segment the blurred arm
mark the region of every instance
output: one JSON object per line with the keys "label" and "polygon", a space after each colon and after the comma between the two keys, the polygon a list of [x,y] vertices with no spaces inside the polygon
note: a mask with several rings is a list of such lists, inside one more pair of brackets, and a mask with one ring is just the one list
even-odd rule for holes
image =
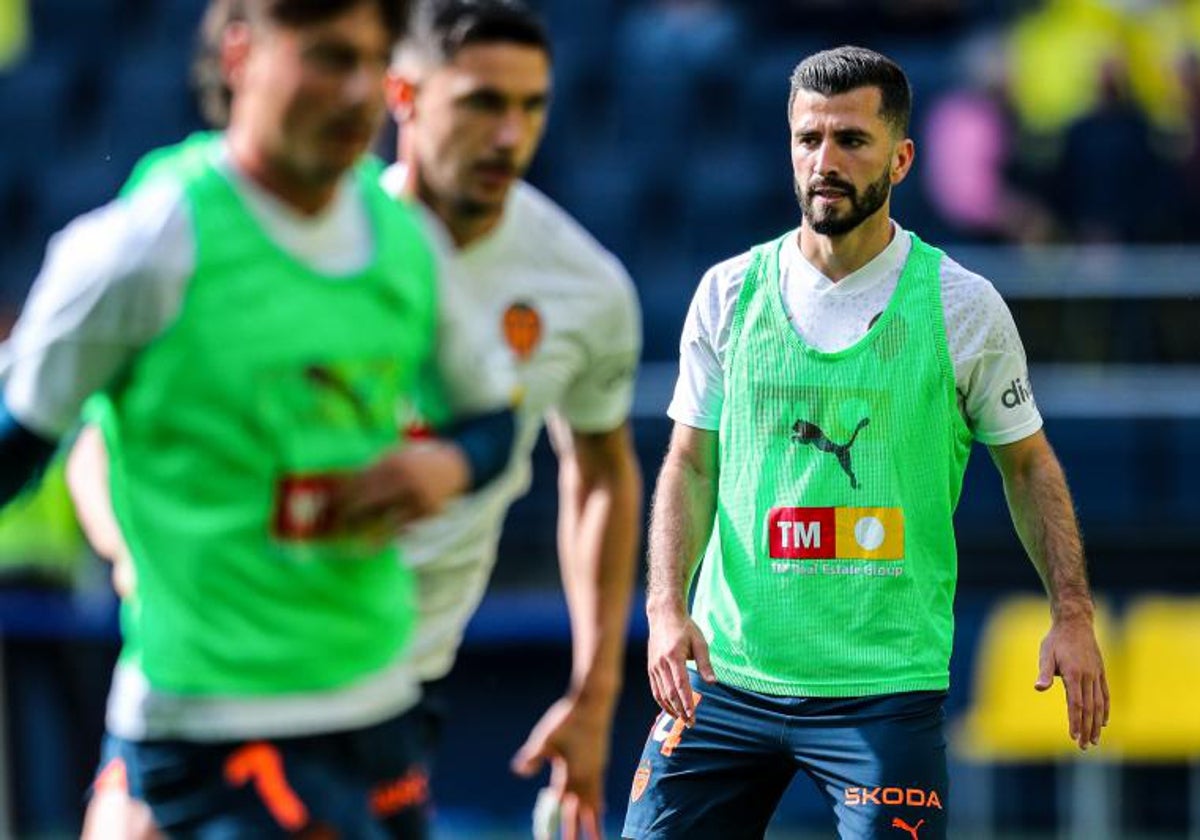
{"label": "blurred arm", "polygon": [[394,447],[374,462],[348,479],[338,490],[334,502],[335,518],[350,530],[377,530],[384,534],[394,533],[410,522],[437,514],[454,498],[492,480],[503,470],[511,454],[515,425],[512,410],[504,409],[464,420],[443,431],[446,437],[410,441]]}
{"label": "blurred arm", "polygon": [[573,647],[572,694],[612,705],[620,689],[630,602],[636,570],[641,508],[641,475],[627,424],[605,433],[580,433],[557,421],[549,425],[560,461],[559,480],[560,509],[558,527],[560,567],[572,625]]}
{"label": "blurred arm", "polygon": [[621,687],[629,609],[636,570],[641,504],[641,476],[627,423],[609,432],[586,433],[573,430],[561,418],[552,418],[548,426],[560,463],[558,537],[560,568],[571,621],[573,652],[570,691],[544,714],[512,762],[516,772],[532,776],[546,758],[552,762],[551,786],[561,803],[563,820],[572,832],[577,825],[586,836],[600,837],[604,774],[607,767],[612,720]]}

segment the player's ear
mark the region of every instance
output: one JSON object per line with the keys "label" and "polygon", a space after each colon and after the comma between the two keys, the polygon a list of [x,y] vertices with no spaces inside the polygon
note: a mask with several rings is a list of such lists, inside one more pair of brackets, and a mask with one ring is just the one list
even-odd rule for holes
{"label": "player's ear", "polygon": [[913,164],[915,156],[915,146],[912,138],[905,138],[897,143],[892,155],[891,172],[891,182],[893,186],[899,184],[907,175]]}
{"label": "player's ear", "polygon": [[385,93],[388,107],[394,118],[398,122],[410,119],[413,115],[417,87],[415,81],[407,75],[393,69],[388,71],[385,82]]}
{"label": "player's ear", "polygon": [[220,47],[220,63],[222,75],[230,89],[236,91],[241,85],[252,48],[252,33],[250,24],[239,20],[226,26],[221,36]]}

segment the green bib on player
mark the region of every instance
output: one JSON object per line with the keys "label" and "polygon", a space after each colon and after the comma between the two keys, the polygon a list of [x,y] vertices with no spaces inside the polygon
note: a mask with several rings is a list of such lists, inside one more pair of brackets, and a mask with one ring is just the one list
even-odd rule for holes
{"label": "green bib on player", "polygon": [[840,697],[946,688],[953,631],[952,607],[957,565],[952,522],[972,439],[958,411],[954,373],[945,337],[939,275],[941,253],[913,236],[911,252],[889,305],[861,340],[840,352],[825,353],[810,347],[794,330],[785,311],[779,284],[779,251],[784,238],[755,248],[735,310],[724,364],[725,390],[719,434],[719,485],[715,528],[699,572],[693,614],[709,642],[713,665],[721,681],[757,692],[788,696]]}
{"label": "green bib on player", "polygon": [[433,351],[436,306],[433,261],[415,217],[377,188],[378,167],[367,163],[354,174],[373,226],[374,259],[363,271],[346,277],[325,277],[296,260],[269,239],[214,161],[215,137],[203,134],[153,159],[153,176],[175,178],[184,189],[196,240],[196,266],[177,320],[142,352],[120,382],[95,406],[111,455],[113,504],[137,571],[137,593],[123,605],[124,661],[138,665],[154,690],[185,694],[241,696],[310,692],[344,687],[394,662],[416,617],[412,580],[390,540],[338,533],[327,503],[338,478],[369,463],[398,442],[397,412]]}

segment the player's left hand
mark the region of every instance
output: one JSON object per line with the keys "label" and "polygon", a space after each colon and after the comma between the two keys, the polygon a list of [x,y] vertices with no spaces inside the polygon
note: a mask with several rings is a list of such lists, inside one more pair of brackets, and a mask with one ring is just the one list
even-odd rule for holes
{"label": "player's left hand", "polygon": [[1086,751],[1089,745],[1098,745],[1102,728],[1109,723],[1110,698],[1103,660],[1090,618],[1080,616],[1055,620],[1040,647],[1039,672],[1035,687],[1040,692],[1050,688],[1056,675],[1061,677],[1066,692],[1070,738],[1077,742],[1080,749]]}
{"label": "player's left hand", "polygon": [[604,772],[607,767],[611,729],[611,708],[591,706],[574,697],[564,697],[551,706],[534,727],[525,743],[512,759],[511,770],[525,778],[537,773],[547,759],[551,766],[550,788],[557,797],[560,805],[561,835],[565,840],[599,840],[602,836]]}
{"label": "player's left hand", "polygon": [[334,515],[340,529],[353,532],[386,530],[393,536],[413,521],[438,513],[455,496],[465,490],[469,480],[469,471],[462,456],[453,445],[439,441],[420,441],[390,450],[375,462],[347,478],[338,488],[333,503]]}

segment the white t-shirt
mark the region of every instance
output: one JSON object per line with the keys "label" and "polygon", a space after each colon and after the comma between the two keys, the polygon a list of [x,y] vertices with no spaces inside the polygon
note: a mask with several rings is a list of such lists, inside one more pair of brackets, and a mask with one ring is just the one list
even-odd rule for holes
{"label": "white t-shirt", "polygon": [[[195,264],[196,245],[188,204],[180,187],[166,178],[77,219],[52,239],[45,261],[14,334],[0,357],[6,358],[5,400],[15,419],[46,436],[60,436],[78,422],[80,406],[89,395],[106,386],[139,351],[170,326],[179,314]],[[402,659],[342,690],[266,698],[197,697],[153,691],[136,665],[120,664],[115,671],[108,707],[108,727],[113,734],[132,739],[181,737],[200,741],[299,735],[369,725],[404,710],[418,698],[417,679],[407,658]],[[330,206],[314,217],[298,214],[237,172],[222,145],[216,159],[264,230],[285,250],[334,282],[362,270],[375,251],[365,199],[351,175],[341,184]],[[472,309],[439,292],[438,352],[435,362],[449,404],[458,413],[492,410],[508,405],[514,386],[508,366],[489,363],[488,354],[474,346],[482,331]],[[461,363],[462,356],[475,361],[473,369]]]}
{"label": "white t-shirt", "polygon": [[[51,239],[44,263],[5,351],[4,399],[15,419],[47,437],[60,437],[78,421],[80,406],[89,395],[105,387],[138,352],[176,320],[194,270],[196,250],[188,205],[178,184],[165,179],[78,218]],[[348,175],[329,206],[316,216],[301,215],[236,171],[222,146],[218,161],[259,223],[284,250],[319,272],[335,278],[357,274],[374,256],[365,201]],[[481,333],[473,310],[439,294],[438,353],[436,365],[454,412],[473,412],[507,404],[512,389],[511,375],[501,364],[466,370],[457,357]],[[442,349],[457,348],[453,357]],[[485,356],[472,353],[477,362]]]}
{"label": "white t-shirt", "polygon": [[[482,598],[495,563],[501,528],[509,506],[528,489],[531,478],[531,455],[547,414],[554,412],[578,432],[606,432],[623,424],[629,415],[641,339],[640,309],[632,282],[622,265],[562,209],[530,185],[520,182],[510,191],[502,219],[493,232],[458,251],[432,214],[426,213],[435,239],[444,245],[442,283],[458,288],[457,296],[482,315],[482,336],[491,354],[511,361],[524,395],[519,411],[515,453],[505,473],[482,491],[454,502],[440,517],[417,524],[403,539],[404,554],[418,570],[420,617],[412,650],[418,672],[425,681],[440,678],[450,671],[466,625]],[[402,192],[405,174],[404,167],[394,165],[384,176],[384,187],[395,196]]]}
{"label": "white t-shirt", "polygon": [[[941,290],[948,347],[955,372],[959,408],[976,441],[990,445],[1013,443],[1039,431],[1043,422],[1033,399],[1024,349],[1008,308],[990,282],[946,257],[941,262]],[[798,233],[789,236],[780,253],[780,292],[793,327],[809,345],[823,352],[836,352],[860,340],[889,303],[912,246],[909,236],[893,222],[893,237],[887,247],[866,265],[836,283],[821,274],[799,251]],[[718,430],[724,394],[723,363],[733,315],[751,255],[747,252],[713,266],[704,276],[690,306],[682,333],[680,373],[668,413],[673,420],[698,429]]]}

